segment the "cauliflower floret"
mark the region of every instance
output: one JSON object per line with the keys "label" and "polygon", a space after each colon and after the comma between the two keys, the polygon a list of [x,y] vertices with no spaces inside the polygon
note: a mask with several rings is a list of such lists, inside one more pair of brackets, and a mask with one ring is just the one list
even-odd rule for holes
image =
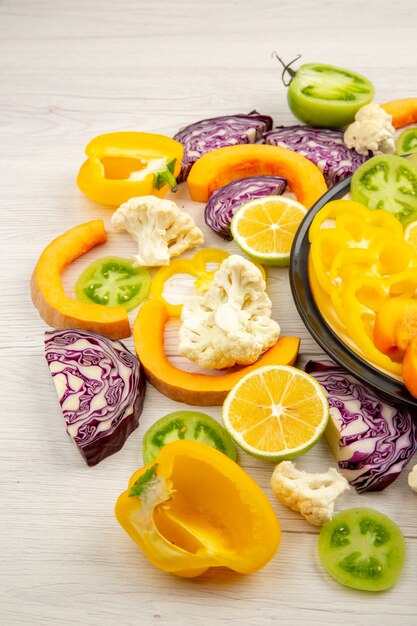
{"label": "cauliflower floret", "polygon": [[191,216],[182,210],[172,201],[161,199],[155,196],[143,196],[132,198],[120,206],[113,214],[111,222],[116,232],[127,231],[137,243],[139,252],[132,257],[132,262],[135,267],[142,266],[157,266],[168,265],[171,257],[177,256],[186,250],[204,242],[202,231],[195,225]]}
{"label": "cauliflower floret", "polygon": [[415,465],[410,473],[409,472],[408,479],[408,484],[411,489],[415,492],[417,492],[417,465]]}
{"label": "cauliflower floret", "polygon": [[351,149],[355,149],[358,154],[367,155],[369,151],[375,153],[379,152],[382,153],[390,154],[395,152],[395,142],[394,138],[395,130],[392,124],[392,116],[376,103],[371,103],[362,107],[356,114],[355,121],[348,126],[344,134],[344,142],[347,147]]}
{"label": "cauliflower floret", "polygon": [[259,269],[250,261],[238,255],[232,255],[223,261],[215,275],[214,279],[205,295],[188,297],[183,306],[181,318],[179,353],[204,368],[211,369],[223,369],[237,364],[244,365],[254,363],[262,352],[276,343],[280,332],[280,326],[270,318],[272,305],[265,290],[266,286]]}
{"label": "cauliflower floret", "polygon": [[295,511],[299,512],[311,525],[321,526],[332,518],[335,501],[342,493],[349,489],[348,481],[334,469],[330,467],[326,473],[313,473],[297,470],[291,461],[285,461],[276,466],[271,479],[271,486],[274,493],[281,503]]}

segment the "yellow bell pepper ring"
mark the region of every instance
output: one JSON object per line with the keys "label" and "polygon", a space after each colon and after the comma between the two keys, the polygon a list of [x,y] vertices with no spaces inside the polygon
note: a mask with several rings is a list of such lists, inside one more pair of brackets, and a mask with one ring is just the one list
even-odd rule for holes
{"label": "yellow bell pepper ring", "polygon": [[394,235],[399,237],[403,237],[403,227],[397,218],[392,214],[382,209],[374,210],[369,209],[360,203],[355,201],[342,199],[329,202],[317,213],[313,220],[309,230],[309,241],[312,242],[321,231],[326,220],[335,220],[337,225],[342,224],[344,219],[340,220],[339,217],[344,216],[349,217],[351,221],[356,220],[360,225],[361,221],[369,226],[387,229]]}
{"label": "yellow bell pepper ring", "polygon": [[[402,225],[396,218],[391,222],[392,216],[385,211],[368,210],[360,205],[354,206],[346,212],[343,208],[349,209],[351,203],[347,201],[333,201],[318,212],[310,228],[311,254],[312,261],[316,275],[324,290],[330,294],[333,281],[335,277],[331,277],[331,268],[335,258],[343,251],[347,260],[349,256],[354,256],[354,250],[365,250],[370,255],[369,266],[372,267],[372,259],[381,256],[382,262],[387,264],[387,260],[382,253],[378,252],[378,245],[386,241],[390,246],[395,245],[407,248],[408,252],[402,251],[402,256],[410,257],[413,249],[404,242]],[[333,219],[335,223],[333,228],[321,228],[324,219]],[[314,225],[313,235],[311,229]],[[388,257],[392,256],[389,252]]]}
{"label": "yellow bell pepper ring", "polygon": [[138,132],[114,132],[96,136],[86,147],[87,160],[82,165],[77,178],[78,187],[91,200],[105,205],[118,206],[133,197],[148,195],[164,196],[170,188],[176,191],[176,178],[180,172],[183,153],[183,146],[178,142],[163,135]]}
{"label": "yellow bell pepper ring", "polygon": [[142,550],[150,562],[159,569],[181,576],[190,577],[199,576],[211,567],[226,567],[243,574],[255,572],[264,566],[276,554],[280,541],[280,526],[271,505],[263,492],[248,474],[227,456],[208,445],[194,441],[178,440],[164,446],[154,461],[139,470],[131,477],[127,490],[119,496],[115,509],[116,519]]}
{"label": "yellow bell pepper ring", "polygon": [[390,298],[400,297],[409,298],[417,291],[417,268],[411,268],[383,278],[378,276],[358,276],[346,282],[341,294],[343,316],[341,320],[345,325],[348,333],[364,356],[374,364],[397,376],[401,375],[401,365],[393,361],[376,347],[373,338],[373,330],[377,312],[386,301]]}
{"label": "yellow bell pepper ring", "polygon": [[[174,275],[188,274],[196,278],[194,285],[199,294],[205,293],[208,289],[220,264],[230,255],[225,250],[214,248],[205,248],[198,251],[192,258],[184,259],[183,258],[171,260],[169,265],[160,268],[155,275],[152,282],[150,294],[153,298],[165,304],[169,317],[181,317],[182,304],[173,304],[167,301],[163,295],[165,285]],[[263,280],[265,280],[265,271],[262,266],[255,262],[254,263],[262,273]],[[208,265],[215,265],[216,267],[209,269]]]}

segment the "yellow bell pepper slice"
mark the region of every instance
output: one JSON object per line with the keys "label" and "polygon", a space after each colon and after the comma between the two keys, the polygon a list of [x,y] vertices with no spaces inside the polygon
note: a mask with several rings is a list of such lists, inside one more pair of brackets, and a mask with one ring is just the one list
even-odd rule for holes
{"label": "yellow bell pepper slice", "polygon": [[[356,249],[372,250],[382,240],[398,241],[404,248],[404,237],[401,223],[393,216],[386,211],[378,210],[370,210],[357,203],[342,200],[329,203],[319,212],[313,221],[309,233],[311,244],[311,256],[316,275],[324,290],[330,294],[335,275],[331,276],[331,268],[335,258],[341,253]],[[327,219],[333,220],[333,227],[323,228],[324,224]]]}
{"label": "yellow bell pepper slice", "polygon": [[115,509],[116,519],[142,550],[150,562],[159,569],[181,576],[192,577],[200,575],[210,567],[226,567],[243,574],[255,572],[264,566],[274,555],[280,544],[280,526],[271,505],[263,492],[248,474],[227,456],[210,446],[194,441],[180,440],[168,444],[162,448],[155,461],[138,470],[131,478],[127,490],[119,496]]}
{"label": "yellow bell pepper slice", "polygon": [[316,214],[309,229],[309,241],[312,242],[318,233],[325,228],[325,222],[328,220],[336,221],[339,216],[343,215],[350,216],[355,220],[360,221],[364,221],[371,226],[383,228],[388,230],[396,236],[403,237],[403,227],[397,218],[392,214],[387,211],[381,210],[373,210],[369,209],[360,203],[355,201],[342,199],[329,202]]}
{"label": "yellow bell pepper slice", "polygon": [[347,332],[364,356],[375,364],[397,376],[401,375],[401,365],[393,362],[390,358],[376,348],[373,336],[376,316],[379,309],[387,299],[394,297],[402,297],[409,298],[416,294],[417,288],[417,268],[416,267],[382,278],[378,276],[357,276],[346,283],[342,288],[341,299],[342,304],[340,318],[346,328]]}
{"label": "yellow bell pepper slice", "polygon": [[312,293],[317,306],[325,321],[331,329],[339,335],[339,337],[347,343],[350,343],[346,334],[346,330],[333,306],[330,295],[323,290],[319,281],[315,273],[311,258],[311,254],[310,252],[308,263],[309,281]]}
{"label": "yellow bell pepper slice", "polygon": [[[165,304],[169,317],[180,317],[182,310],[182,304],[173,304],[167,301],[163,295],[164,289],[166,282],[176,275],[183,274],[189,274],[195,277],[194,286],[199,294],[205,293],[209,287],[219,266],[229,255],[225,250],[214,248],[206,248],[199,250],[191,259],[177,259],[171,260],[169,266],[161,267],[155,275],[152,282],[150,294],[153,298]],[[254,262],[262,274],[265,281],[265,271],[262,266]],[[215,264],[217,267],[210,269],[206,266]]]}
{"label": "yellow bell pepper slice", "polygon": [[376,261],[375,254],[368,250],[364,249],[351,249],[340,251],[335,257],[330,270],[330,281],[331,285],[329,294],[330,300],[339,319],[342,319],[343,313],[343,302],[341,298],[342,289],[346,282],[358,276],[363,276],[374,275],[374,270]]}
{"label": "yellow bell pepper slice", "polygon": [[147,195],[155,195],[162,198],[169,189],[176,190],[176,178],[180,172],[183,153],[183,146],[178,142],[166,136],[157,134],[136,132],[115,132],[97,136],[88,144],[85,150],[88,158],[82,165],[77,178],[77,183],[81,191],[88,197],[96,202],[106,205],[118,206],[132,197]]}
{"label": "yellow bell pepper slice", "polygon": [[336,200],[328,203],[316,214],[309,228],[309,241],[312,242],[316,236],[325,226],[325,222],[328,220],[335,220],[338,215],[343,214],[347,212],[358,217],[362,217],[366,208],[365,206],[357,202],[348,200]]}
{"label": "yellow bell pepper slice", "polygon": [[346,284],[351,280],[359,276],[381,278],[402,272],[417,266],[417,256],[411,246],[399,239],[386,238],[381,240],[374,246],[368,249],[356,248],[343,250],[336,255],[330,270],[330,297],[335,310],[342,320],[345,310],[345,303],[341,295]]}
{"label": "yellow bell pepper slice", "polygon": [[331,276],[332,266],[337,255],[342,252],[345,253],[344,257],[345,261],[350,257],[349,253],[357,249],[365,251],[370,254],[369,259],[370,264],[378,259],[378,254],[374,247],[382,241],[387,241],[393,244],[396,240],[403,248],[407,248],[412,254],[412,249],[401,239],[395,239],[395,235],[391,234],[383,228],[371,227],[361,222],[348,229],[338,228],[322,230],[315,238],[311,245],[312,260],[317,276],[326,292],[330,293],[335,276]]}
{"label": "yellow bell pepper slice", "polygon": [[401,224],[395,217],[383,210],[370,210],[357,203],[343,200],[329,203],[318,213],[311,225],[309,235],[311,243],[309,262],[309,278],[315,301],[325,320],[345,342],[364,358],[395,376],[400,376],[401,367],[376,348],[373,338],[373,332],[377,311],[388,298],[399,296],[412,297],[417,292],[417,254],[405,241]]}
{"label": "yellow bell pepper slice", "polygon": [[348,334],[355,343],[359,350],[359,354],[375,365],[392,374],[399,376],[401,375],[401,365],[395,363],[388,357],[379,351],[376,347],[373,340],[373,328],[376,314],[373,308],[378,300],[381,304],[386,298],[387,294],[380,280],[367,277],[359,277],[350,283],[348,288],[345,289],[345,302],[349,303],[348,310],[342,320],[345,324]]}

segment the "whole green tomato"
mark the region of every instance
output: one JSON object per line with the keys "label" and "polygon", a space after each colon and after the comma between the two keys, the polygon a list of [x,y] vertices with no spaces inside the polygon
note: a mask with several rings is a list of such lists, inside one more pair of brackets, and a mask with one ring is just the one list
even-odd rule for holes
{"label": "whole green tomato", "polygon": [[349,124],[353,121],[356,113],[360,108],[372,101],[375,92],[373,84],[363,76],[345,69],[333,66],[316,63],[303,64],[299,69],[295,71],[285,64],[277,57],[284,66],[283,77],[286,71],[291,75],[290,83],[285,83],[288,87],[288,104],[295,117],[309,125],[317,127],[334,128],[340,128]]}

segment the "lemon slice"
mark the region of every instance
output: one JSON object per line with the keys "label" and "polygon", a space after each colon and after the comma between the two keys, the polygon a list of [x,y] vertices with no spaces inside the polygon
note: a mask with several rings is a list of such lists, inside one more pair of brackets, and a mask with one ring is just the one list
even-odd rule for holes
{"label": "lemon slice", "polygon": [[329,407],[325,394],[320,385],[313,377],[294,367],[281,365],[260,367],[249,373],[238,382],[229,393],[223,406],[222,418],[225,427],[237,444],[250,454],[264,459],[276,462],[292,458],[305,452],[315,444],[323,433],[329,418]]}
{"label": "lemon slice", "polygon": [[231,232],[237,244],[251,257],[264,264],[285,266],[289,264],[291,247],[297,230],[307,210],[302,204],[287,197],[265,196],[261,198],[252,200],[242,205],[233,217],[231,224]]}

